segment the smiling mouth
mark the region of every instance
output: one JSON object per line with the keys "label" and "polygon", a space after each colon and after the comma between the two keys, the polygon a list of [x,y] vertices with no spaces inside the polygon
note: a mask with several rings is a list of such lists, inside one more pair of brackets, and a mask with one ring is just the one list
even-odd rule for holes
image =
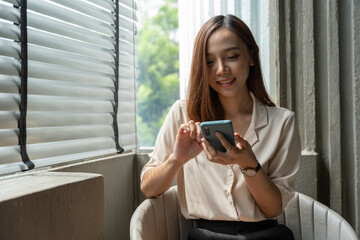
{"label": "smiling mouth", "polygon": [[235,80],[237,78],[232,78],[234,79],[230,79],[219,81],[216,82],[222,86],[228,86],[232,84]]}

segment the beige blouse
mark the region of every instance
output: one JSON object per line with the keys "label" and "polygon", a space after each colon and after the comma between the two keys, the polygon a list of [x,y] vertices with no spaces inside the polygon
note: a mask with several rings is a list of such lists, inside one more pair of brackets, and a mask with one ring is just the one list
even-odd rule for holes
{"label": "beige blouse", "polygon": [[[265,219],[248,189],[246,183],[238,165],[221,165],[208,161],[203,151],[195,158],[186,163],[178,173],[177,178],[178,193],[181,210],[185,218],[192,219],[198,219],[238,221],[260,221]],[[253,108],[252,121],[244,137],[249,142],[256,157],[265,172],[280,191],[282,196],[283,209],[294,194],[294,182],[299,166],[301,149],[298,129],[293,112],[283,108],[266,106],[256,99],[252,93],[251,94],[254,101]],[[163,163],[173,151],[176,134],[181,124],[188,122],[186,111],[186,100],[177,100],[171,108],[158,135],[153,152],[149,154],[150,160],[144,167],[141,173],[141,179],[146,171]]]}

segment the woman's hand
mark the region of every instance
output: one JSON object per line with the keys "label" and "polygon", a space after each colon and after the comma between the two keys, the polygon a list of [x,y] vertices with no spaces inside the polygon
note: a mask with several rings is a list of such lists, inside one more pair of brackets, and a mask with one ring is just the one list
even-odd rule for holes
{"label": "woman's hand", "polygon": [[[258,163],[249,143],[237,133],[234,134],[235,138],[235,147],[220,133],[217,133],[217,136],[227,150],[225,153],[220,152],[216,150],[204,139],[202,139],[202,145],[208,159],[213,162],[225,165],[232,164],[238,164],[242,170],[248,167],[256,167]],[[249,177],[244,175],[247,186],[258,206],[267,218],[273,218],[279,215],[282,209],[282,201],[280,191],[260,167],[259,172],[255,176]]]}
{"label": "woman's hand", "polygon": [[179,129],[176,138],[174,147],[173,152],[164,163],[154,168],[152,168],[145,172],[141,184],[141,189],[145,195],[149,198],[160,195],[169,189],[171,185],[179,170],[183,165],[191,159],[195,157],[203,150],[201,144],[201,140],[202,136],[201,132],[200,123],[195,123],[194,121],[190,121],[186,124],[182,124]]}
{"label": "woman's hand", "polygon": [[200,123],[198,122],[194,123],[193,119],[186,124],[182,124],[179,129],[177,134],[173,153],[172,157],[179,161],[180,161],[184,164],[191,159],[195,157],[200,154],[203,149],[201,145],[202,134],[201,132]]}
{"label": "woman's hand", "polygon": [[232,164],[237,164],[243,169],[249,167],[256,167],[257,161],[249,143],[242,137],[237,133],[234,134],[235,138],[235,147],[226,139],[222,133],[216,131],[216,136],[218,137],[222,144],[227,150],[225,153],[218,151],[212,147],[210,143],[204,139],[202,139],[202,145],[207,157],[209,161],[225,165]]}

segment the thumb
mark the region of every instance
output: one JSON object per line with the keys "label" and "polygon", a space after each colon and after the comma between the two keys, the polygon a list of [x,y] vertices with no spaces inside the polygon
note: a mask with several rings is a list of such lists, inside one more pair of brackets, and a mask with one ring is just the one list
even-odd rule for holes
{"label": "thumb", "polygon": [[236,132],[235,134],[234,132],[235,145],[240,149],[241,149],[246,146],[246,141],[240,134]]}

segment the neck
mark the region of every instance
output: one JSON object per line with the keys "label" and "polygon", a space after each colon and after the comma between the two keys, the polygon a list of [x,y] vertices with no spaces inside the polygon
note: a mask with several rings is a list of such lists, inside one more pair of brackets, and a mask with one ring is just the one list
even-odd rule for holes
{"label": "neck", "polygon": [[252,113],[253,105],[253,100],[249,92],[249,91],[246,90],[241,96],[238,96],[230,98],[220,97],[219,95],[219,99],[224,111],[224,115],[225,119],[233,119],[231,118],[238,116],[236,115],[250,114]]}

